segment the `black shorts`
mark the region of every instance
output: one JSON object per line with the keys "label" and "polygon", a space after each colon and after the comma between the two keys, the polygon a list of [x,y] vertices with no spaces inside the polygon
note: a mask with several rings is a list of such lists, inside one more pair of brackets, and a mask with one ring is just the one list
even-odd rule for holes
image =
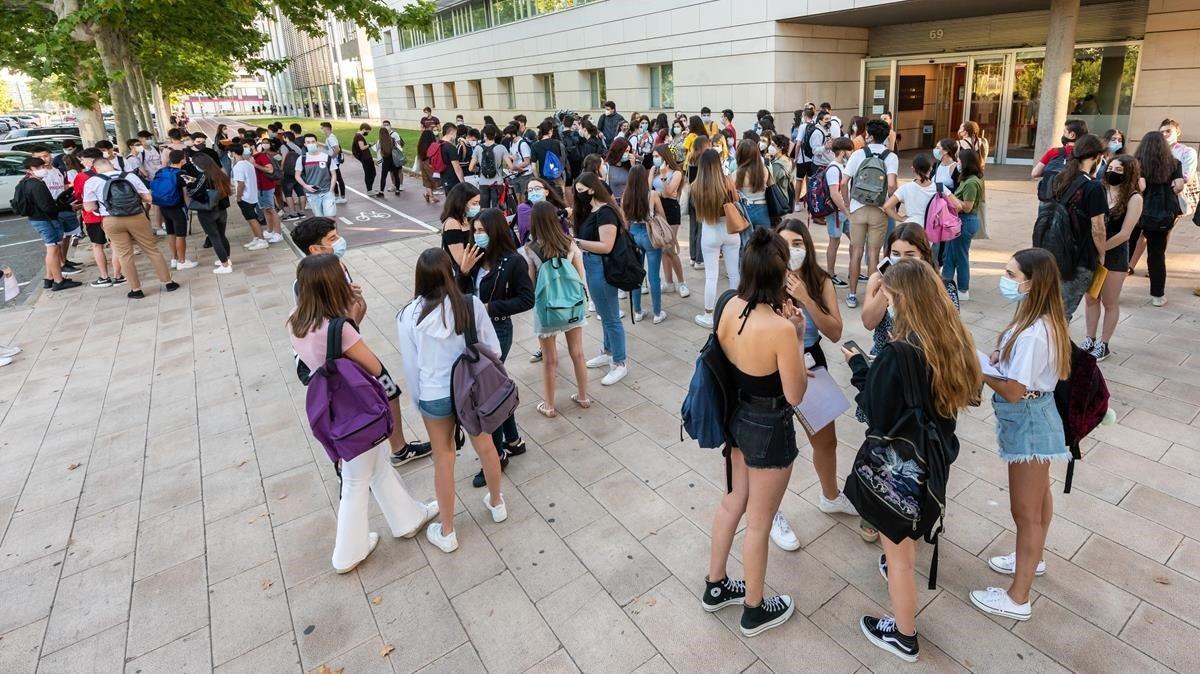
{"label": "black shorts", "polygon": [[237,205],[241,213],[246,220],[258,220],[259,216],[257,208],[257,203],[250,203],[244,202],[239,199],[237,201]]}
{"label": "black shorts", "polygon": [[302,186],[292,178],[291,180],[285,179],[281,182],[282,195],[284,198],[293,197],[301,197],[305,196],[305,192]]}
{"label": "black shorts", "polygon": [[171,207],[167,207],[159,206],[160,210],[167,234],[171,236],[186,237],[188,233],[188,219],[186,211],[181,206]]}
{"label": "black shorts", "polygon": [[87,223],[85,226],[88,238],[92,244],[100,245],[104,245],[108,242],[101,224],[97,223]]}
{"label": "black shorts", "polygon": [[798,454],[793,410],[783,397],[775,398],[763,398],[739,394],[739,400],[729,427],[730,434],[735,445],[742,452],[746,466],[752,468],[786,468],[792,465]]}
{"label": "black shorts", "polygon": [[813,162],[808,161],[806,162],[798,163],[795,167],[795,176],[797,180],[803,179],[813,174],[814,168]]}

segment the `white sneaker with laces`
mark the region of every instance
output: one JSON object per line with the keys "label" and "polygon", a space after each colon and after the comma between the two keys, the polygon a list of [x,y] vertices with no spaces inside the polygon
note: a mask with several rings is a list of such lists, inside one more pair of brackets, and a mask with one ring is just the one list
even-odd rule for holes
{"label": "white sneaker with laces", "polygon": [[13,362],[13,358],[9,357],[0,357],[0,367],[7,366]]}
{"label": "white sneaker with laces", "polygon": [[959,290],[958,295],[960,302],[966,302],[971,300],[970,296],[969,291],[965,290]]}
{"label": "white sneaker with laces", "polygon": [[613,365],[607,374],[602,378],[601,383],[604,386],[610,386],[615,384],[622,380],[627,375],[628,369],[626,365],[623,364],[619,365]]}
{"label": "white sneaker with laces", "polygon": [[707,313],[695,315],[694,321],[697,325],[709,329],[713,328],[713,314]]}
{"label": "white sneaker with laces", "polygon": [[215,259],[213,263],[214,268],[215,267],[223,265],[221,264],[223,263],[219,259]]}
{"label": "white sneaker with laces", "polygon": [[1157,307],[1161,307],[1166,304],[1166,300],[1165,296],[1163,297],[1153,297],[1151,302],[1152,306]]}
{"label": "white sneaker with laces", "polygon": [[686,283],[680,283],[678,286],[678,293],[681,298],[686,298],[690,296],[691,292]]}
{"label": "white sneaker with laces", "polygon": [[641,293],[644,297],[644,295],[648,295],[650,294],[650,290],[648,286],[648,285],[643,284],[643,285],[641,289]]}
{"label": "white sneaker with laces", "polygon": [[483,503],[490,513],[494,523],[504,522],[507,518],[506,504],[502,494],[499,505],[495,506],[491,505],[490,500],[490,494],[485,490],[483,497]]}
{"label": "white sneaker with laces", "polygon": [[173,270],[177,268],[177,262],[173,257],[169,262],[169,268]]}
{"label": "white sneaker with laces", "polygon": [[0,356],[5,358],[12,357],[22,352],[22,348],[15,346],[0,346]]}
{"label": "white sneaker with laces", "polygon": [[665,312],[660,312],[654,315],[653,320],[653,324],[657,325],[661,323],[666,320],[667,320],[668,316]]}
{"label": "white sneaker with laces", "polygon": [[821,512],[829,514],[836,513],[842,513],[855,516],[858,516],[857,509],[849,502],[844,493],[839,493],[838,496],[831,500],[826,498],[821,494],[818,508],[822,511]]}
{"label": "white sneaker with laces", "polygon": [[590,369],[596,369],[610,366],[612,363],[612,358],[610,354],[602,354],[599,355],[590,359],[586,363],[586,367]]}
{"label": "white sneaker with laces", "polygon": [[269,247],[268,242],[264,239],[259,239],[257,238],[252,241],[246,247],[247,250],[253,251],[265,249]]}
{"label": "white sneaker with laces", "polygon": [[335,204],[343,204],[347,203],[347,199],[344,197],[340,197],[335,199]]}
{"label": "white sneaker with laces", "polygon": [[214,268],[213,271],[214,274],[230,274],[233,270],[232,263],[225,265],[219,265]]}
{"label": "white sneaker with laces", "polygon": [[452,531],[449,535],[442,536],[442,526],[440,522],[433,522],[426,529],[426,536],[428,541],[439,549],[446,553],[453,553],[458,547],[456,532]]}
{"label": "white sneaker with laces", "polygon": [[[1002,574],[1011,575],[1015,575],[1015,552],[1006,555],[991,557],[988,561],[988,565],[992,570]],[[1044,560],[1040,560],[1035,570],[1035,576],[1043,576],[1046,572],[1046,565]]]}
{"label": "white sneaker with laces", "polygon": [[436,500],[426,503],[418,503],[424,513],[421,523],[409,532],[400,537],[410,539],[416,536],[426,525],[440,514],[440,510]]}
{"label": "white sneaker with laces", "polygon": [[182,262],[178,262],[175,268],[179,270],[184,270],[193,268],[198,266],[198,262],[191,260],[186,259]]}
{"label": "white sneaker with laces", "polygon": [[771,540],[780,548],[787,551],[794,551],[800,548],[800,543],[782,512],[777,512],[774,517],[771,528],[770,535]]}
{"label": "white sneaker with laces", "polygon": [[628,298],[628,294],[625,290],[620,290],[617,295],[618,299],[622,300]]}
{"label": "white sneaker with laces", "polygon": [[638,311],[634,313],[634,318],[635,322],[639,322],[643,321],[646,315],[646,311]]}
{"label": "white sneaker with laces", "polygon": [[271,232],[266,235],[266,240],[271,244],[279,243],[283,241],[283,237],[281,233]]}
{"label": "white sneaker with laces", "polygon": [[1020,621],[1028,621],[1031,616],[1031,606],[1029,602],[1018,604],[1009,596],[1007,590],[1000,588],[990,587],[985,590],[972,591],[970,595],[971,603],[983,612]]}

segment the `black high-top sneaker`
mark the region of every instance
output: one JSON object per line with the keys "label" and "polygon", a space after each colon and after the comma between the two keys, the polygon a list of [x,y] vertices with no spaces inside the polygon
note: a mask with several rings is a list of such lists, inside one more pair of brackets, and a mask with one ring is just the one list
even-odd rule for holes
{"label": "black high-top sneaker", "polygon": [[716,582],[706,580],[706,588],[703,600],[703,608],[709,612],[715,612],[729,605],[740,605],[744,603],[745,589],[744,581],[730,579],[727,577]]}
{"label": "black high-top sneaker", "polygon": [[863,616],[860,621],[860,627],[866,638],[878,647],[908,662],[917,662],[919,654],[919,645],[917,635],[908,636],[899,632],[894,621],[891,617],[876,618],[871,616]]}
{"label": "black high-top sneaker", "polygon": [[781,595],[770,597],[765,597],[759,606],[753,607],[745,604],[740,623],[740,628],[745,637],[752,637],[786,622],[791,616],[794,611],[794,603],[788,595]]}

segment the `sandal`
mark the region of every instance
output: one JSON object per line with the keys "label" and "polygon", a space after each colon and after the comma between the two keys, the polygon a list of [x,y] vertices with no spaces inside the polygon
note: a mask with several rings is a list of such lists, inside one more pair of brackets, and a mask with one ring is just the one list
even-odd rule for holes
{"label": "sandal", "polygon": [[587,409],[591,407],[592,403],[591,399],[583,398],[579,398],[578,394],[572,394],[570,398],[576,404],[583,409]]}
{"label": "sandal", "polygon": [[536,409],[539,413],[548,418],[553,418],[557,416],[556,410],[544,401],[538,403]]}

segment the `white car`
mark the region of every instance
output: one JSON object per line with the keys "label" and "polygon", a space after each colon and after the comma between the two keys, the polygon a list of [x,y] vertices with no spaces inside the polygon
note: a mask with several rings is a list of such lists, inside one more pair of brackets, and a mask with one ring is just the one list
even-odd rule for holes
{"label": "white car", "polygon": [[25,170],[23,164],[25,159],[31,156],[28,152],[0,151],[0,211],[6,212],[11,211],[10,203],[14,195],[17,183],[25,176]]}
{"label": "white car", "polygon": [[68,140],[73,140],[78,148],[84,147],[82,140],[76,135],[54,135],[38,136],[29,136],[17,139],[8,139],[0,140],[0,151],[32,152],[32,148],[40,146],[49,149],[52,155],[56,156],[63,153],[63,141]]}

